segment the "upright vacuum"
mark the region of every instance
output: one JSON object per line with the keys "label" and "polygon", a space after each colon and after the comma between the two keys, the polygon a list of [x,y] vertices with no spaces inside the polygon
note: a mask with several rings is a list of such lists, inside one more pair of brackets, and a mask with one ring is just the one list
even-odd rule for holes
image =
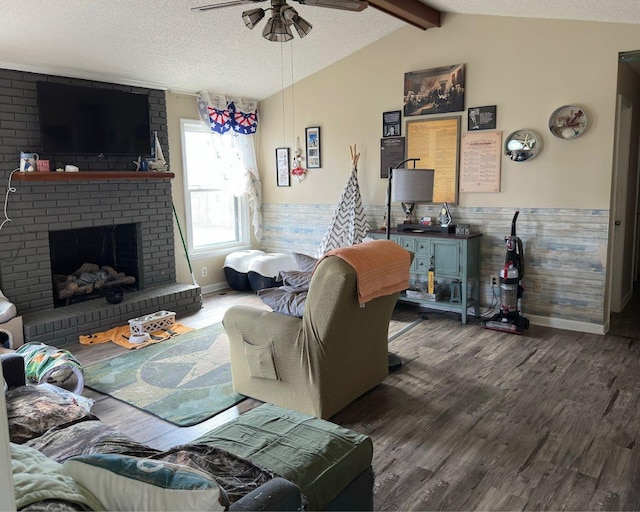
{"label": "upright vacuum", "polygon": [[507,250],[504,266],[500,271],[499,279],[500,291],[500,311],[488,320],[483,320],[481,324],[484,328],[519,334],[523,333],[529,326],[529,320],[521,315],[521,300],[524,290],[522,283],[525,268],[524,263],[524,253],[521,239],[516,234],[516,221],[520,211],[516,211],[512,220],[511,235],[505,238]]}

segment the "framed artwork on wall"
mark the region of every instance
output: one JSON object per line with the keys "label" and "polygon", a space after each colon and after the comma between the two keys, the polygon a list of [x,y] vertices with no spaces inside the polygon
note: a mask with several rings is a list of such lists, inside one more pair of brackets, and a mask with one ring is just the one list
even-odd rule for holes
{"label": "framed artwork on wall", "polygon": [[405,137],[387,137],[380,140],[380,156],[381,164],[380,177],[384,179],[388,179],[389,168],[392,168],[405,159]]}
{"label": "framed artwork on wall", "polygon": [[405,73],[404,84],[404,116],[416,116],[451,112],[464,111],[465,73],[465,64],[449,66]]}
{"label": "framed artwork on wall", "polygon": [[391,111],[383,113],[383,137],[397,137],[401,136],[401,111],[399,110],[397,111]]}
{"label": "framed artwork on wall", "polygon": [[281,187],[290,186],[290,171],[289,152],[289,148],[285,147],[280,148],[276,148],[276,159],[277,181],[277,186]]}
{"label": "framed artwork on wall", "polygon": [[309,127],[305,129],[306,141],[306,167],[310,169],[315,168],[321,168],[321,150],[320,127]]}
{"label": "framed artwork on wall", "polygon": [[457,204],[458,198],[460,131],[461,120],[460,116],[453,116],[407,121],[405,126],[406,140],[406,154],[408,158],[420,158],[419,167],[435,170],[433,197],[433,203],[442,203]]}
{"label": "framed artwork on wall", "polygon": [[490,106],[473,107],[468,109],[468,131],[491,129],[496,129],[496,106],[494,105]]}

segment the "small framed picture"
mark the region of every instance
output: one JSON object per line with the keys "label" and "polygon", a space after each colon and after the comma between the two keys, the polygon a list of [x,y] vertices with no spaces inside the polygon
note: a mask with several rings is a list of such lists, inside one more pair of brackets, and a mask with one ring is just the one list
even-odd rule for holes
{"label": "small framed picture", "polygon": [[397,137],[401,136],[401,110],[395,111],[383,112],[383,137]]}
{"label": "small framed picture", "polygon": [[494,105],[490,106],[473,107],[468,109],[468,131],[491,129],[496,129],[496,106]]}
{"label": "small framed picture", "polygon": [[277,181],[277,186],[281,187],[290,186],[290,171],[289,148],[285,147],[280,148],[276,148],[276,159]]}
{"label": "small framed picture", "polygon": [[321,168],[321,150],[320,131],[320,127],[309,127],[305,129],[306,139],[306,167],[310,169],[315,168]]}

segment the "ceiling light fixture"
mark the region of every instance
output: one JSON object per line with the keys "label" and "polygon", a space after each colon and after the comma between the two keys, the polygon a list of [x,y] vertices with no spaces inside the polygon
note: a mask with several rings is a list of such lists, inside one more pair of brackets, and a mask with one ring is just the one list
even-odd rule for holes
{"label": "ceiling light fixture", "polygon": [[249,29],[253,29],[258,22],[264,17],[265,13],[264,9],[260,8],[257,8],[242,12],[242,18],[245,24]]}
{"label": "ceiling light fixture", "polygon": [[[268,19],[262,33],[263,37],[269,41],[282,42],[290,41],[293,37],[290,26],[295,28],[300,38],[304,37],[312,30],[312,25],[304,19],[300,17],[295,9],[283,2],[280,4],[275,4],[271,9],[273,12],[272,16]],[[253,29],[265,15],[265,9],[257,8],[242,12],[242,18],[245,24],[249,29]]]}
{"label": "ceiling light fixture", "polygon": [[293,39],[293,35],[289,27],[281,16],[279,12],[275,12],[267,22],[261,36],[270,41],[281,42],[286,42]]}
{"label": "ceiling light fixture", "polygon": [[297,11],[290,6],[285,4],[281,10],[281,15],[287,24],[288,26],[293,25],[297,32],[300,38],[304,37],[312,30],[312,25],[304,19],[298,15]]}

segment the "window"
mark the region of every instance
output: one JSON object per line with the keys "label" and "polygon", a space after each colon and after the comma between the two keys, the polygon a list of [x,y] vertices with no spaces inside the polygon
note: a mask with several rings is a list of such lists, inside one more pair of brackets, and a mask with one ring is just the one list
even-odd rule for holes
{"label": "window", "polygon": [[181,124],[183,147],[183,162],[185,186],[185,199],[189,253],[197,255],[227,249],[234,249],[249,245],[248,217],[245,196],[237,197],[233,193],[239,179],[245,172],[245,166],[242,160],[244,138],[250,138],[229,133],[222,135],[214,134],[199,121],[182,119]]}

